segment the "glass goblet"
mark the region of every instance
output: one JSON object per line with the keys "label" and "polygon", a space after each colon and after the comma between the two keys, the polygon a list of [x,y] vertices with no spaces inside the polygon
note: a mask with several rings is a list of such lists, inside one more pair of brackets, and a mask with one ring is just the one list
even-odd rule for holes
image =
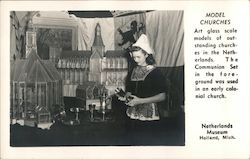
{"label": "glass goblet", "polygon": [[94,116],[95,104],[90,104],[89,106],[90,116],[90,120],[93,121],[94,121]]}

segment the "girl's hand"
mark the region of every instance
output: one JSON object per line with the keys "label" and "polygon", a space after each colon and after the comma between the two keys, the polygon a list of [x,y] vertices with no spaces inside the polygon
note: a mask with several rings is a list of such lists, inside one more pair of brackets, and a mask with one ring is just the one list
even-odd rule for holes
{"label": "girl's hand", "polygon": [[126,99],[124,94],[126,93],[124,92],[119,88],[116,88],[115,91],[115,95],[119,98],[117,99],[124,102]]}
{"label": "girl's hand", "polygon": [[130,95],[130,97],[134,98],[132,99],[127,102],[126,101],[126,105],[131,106],[135,106],[141,104],[142,104],[142,98],[136,97],[138,96]]}
{"label": "girl's hand", "polygon": [[127,101],[126,100],[126,98],[124,97],[118,97],[118,101],[119,100],[123,102]]}
{"label": "girl's hand", "polygon": [[130,92],[127,92],[124,97],[118,97],[119,100],[124,102],[128,100],[129,97],[132,97],[133,98]]}

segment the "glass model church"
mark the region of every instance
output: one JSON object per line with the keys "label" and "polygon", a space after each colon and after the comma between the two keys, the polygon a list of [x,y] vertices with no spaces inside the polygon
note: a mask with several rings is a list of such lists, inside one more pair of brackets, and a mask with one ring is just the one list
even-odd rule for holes
{"label": "glass model church", "polygon": [[102,40],[101,33],[101,28],[98,23],[95,28],[95,38],[91,50],[83,51],[61,51],[56,53],[57,55],[50,53],[50,60],[43,60],[37,55],[36,38],[36,31],[26,31],[26,59],[16,59],[11,67],[11,121],[15,120],[21,122],[21,124],[32,126],[39,126],[51,124],[53,111],[64,105],[63,101],[63,97],[66,96],[76,97],[77,96],[86,101],[86,103],[80,107],[87,109],[89,101],[93,102],[94,101],[98,102],[101,91],[105,89],[107,95],[111,95],[115,88],[120,87],[124,87],[124,80],[127,74],[128,63],[127,62],[126,53],[121,50],[109,50],[105,52],[105,47]]}
{"label": "glass model church", "polygon": [[91,50],[83,51],[62,51],[59,56],[56,60],[57,68],[60,73],[62,78],[64,81],[64,96],[76,96],[76,90],[79,85],[85,85],[89,81],[104,85],[109,91],[109,93],[113,91],[116,87],[124,87],[124,80],[127,74],[128,65],[125,51],[121,50],[107,50],[105,53],[105,47],[101,35],[101,26],[97,23],[95,30],[95,36],[93,44]]}

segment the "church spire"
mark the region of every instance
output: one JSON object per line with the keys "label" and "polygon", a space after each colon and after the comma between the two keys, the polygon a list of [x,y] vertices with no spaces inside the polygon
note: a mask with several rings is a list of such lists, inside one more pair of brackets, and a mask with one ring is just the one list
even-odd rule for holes
{"label": "church spire", "polygon": [[104,46],[101,34],[101,27],[99,23],[97,23],[95,30],[95,40],[94,38],[93,46]]}

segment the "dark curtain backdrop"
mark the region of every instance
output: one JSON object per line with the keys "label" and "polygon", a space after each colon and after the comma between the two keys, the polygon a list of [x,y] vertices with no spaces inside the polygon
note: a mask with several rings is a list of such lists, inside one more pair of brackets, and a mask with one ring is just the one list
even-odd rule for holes
{"label": "dark curtain backdrop", "polygon": [[176,66],[174,67],[160,67],[161,70],[166,79],[167,87],[167,96],[166,103],[163,104],[165,105],[160,106],[161,114],[162,116],[167,117],[171,117],[177,115],[177,114],[182,112],[184,108],[184,66]]}

